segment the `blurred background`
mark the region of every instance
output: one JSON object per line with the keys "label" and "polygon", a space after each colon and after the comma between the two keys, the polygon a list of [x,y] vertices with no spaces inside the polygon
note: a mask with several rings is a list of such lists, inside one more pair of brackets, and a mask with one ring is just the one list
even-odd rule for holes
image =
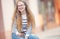
{"label": "blurred background", "polygon": [[[36,23],[35,28],[36,26],[35,33],[38,37],[39,36],[40,39],[60,39],[60,0],[22,0],[25,1],[27,3],[34,16],[35,20],[35,25]],[[11,35],[12,25],[12,17],[14,13],[14,10],[16,3],[18,0],[0,0],[0,39],[11,39]]]}

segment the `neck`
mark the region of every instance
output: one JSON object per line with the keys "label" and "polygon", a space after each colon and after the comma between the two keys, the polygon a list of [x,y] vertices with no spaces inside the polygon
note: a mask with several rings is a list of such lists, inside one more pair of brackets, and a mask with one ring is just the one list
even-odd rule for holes
{"label": "neck", "polygon": [[24,12],[21,12],[22,16],[24,14],[26,14],[26,10],[22,11]]}

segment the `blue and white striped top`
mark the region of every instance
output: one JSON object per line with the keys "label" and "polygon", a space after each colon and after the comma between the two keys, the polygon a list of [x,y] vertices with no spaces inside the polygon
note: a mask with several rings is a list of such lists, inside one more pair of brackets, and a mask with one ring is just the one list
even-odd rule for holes
{"label": "blue and white striped top", "polygon": [[23,14],[22,17],[22,30],[20,31],[27,31],[27,18],[26,14]]}

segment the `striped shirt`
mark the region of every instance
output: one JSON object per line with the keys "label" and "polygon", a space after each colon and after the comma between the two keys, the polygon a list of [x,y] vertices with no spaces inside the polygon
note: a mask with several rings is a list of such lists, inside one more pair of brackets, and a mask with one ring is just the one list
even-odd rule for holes
{"label": "striped shirt", "polygon": [[27,31],[27,18],[26,14],[23,14],[22,17],[22,30],[20,31]]}

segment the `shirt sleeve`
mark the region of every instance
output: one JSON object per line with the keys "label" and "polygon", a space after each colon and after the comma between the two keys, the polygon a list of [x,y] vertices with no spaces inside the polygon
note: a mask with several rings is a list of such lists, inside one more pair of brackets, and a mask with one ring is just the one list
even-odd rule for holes
{"label": "shirt sleeve", "polygon": [[32,30],[32,27],[31,24],[26,33],[26,36],[29,36],[30,35]]}
{"label": "shirt sleeve", "polygon": [[19,34],[18,30],[17,29],[16,19],[15,19],[13,24],[12,33]]}

